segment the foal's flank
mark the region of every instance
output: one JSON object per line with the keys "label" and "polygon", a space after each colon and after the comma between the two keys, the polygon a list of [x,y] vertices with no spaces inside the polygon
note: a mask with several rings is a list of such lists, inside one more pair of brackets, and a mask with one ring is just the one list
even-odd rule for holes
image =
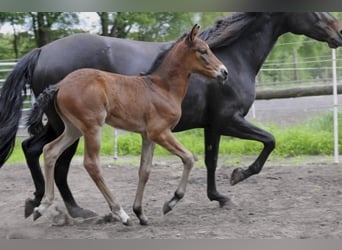
{"label": "foal's flank", "polygon": [[228,73],[226,68],[213,54],[206,43],[197,37],[199,26],[195,25],[189,34],[185,35],[178,39],[168,51],[159,56],[149,72],[142,76],[124,76],[94,69],[82,69],[72,72],[57,85],[46,90],[39,96],[30,117],[33,125],[35,116],[54,99],[57,110],[65,126],[64,132],[56,139],[44,147],[45,192],[41,205],[34,209],[34,219],[39,218],[52,203],[54,199],[54,175],[56,159],[71,145],[83,135],[85,144],[84,163],[85,168],[103,195],[114,215],[120,218],[123,224],[127,225],[132,224],[129,217],[106,185],[99,167],[100,160],[99,156],[102,126],[106,123],[114,127],[138,133],[142,135],[142,151],[139,172],[139,181],[133,206],[133,210],[143,226],[149,222],[142,208],[142,202],[145,185],[148,180],[151,167],[155,142],[182,159],[184,166],[182,177],[173,197],[165,203],[163,210],[164,214],[170,211],[185,194],[187,182],[189,175],[194,163],[194,156],[177,141],[171,131],[180,119],[181,113],[181,103],[188,87],[190,74],[195,73],[221,81],[226,80]]}

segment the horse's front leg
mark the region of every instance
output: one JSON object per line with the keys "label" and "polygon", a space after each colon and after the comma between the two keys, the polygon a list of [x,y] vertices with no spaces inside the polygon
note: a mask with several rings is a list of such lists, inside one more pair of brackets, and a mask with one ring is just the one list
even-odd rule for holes
{"label": "horse's front leg", "polygon": [[56,163],[55,172],[55,182],[58,189],[61,195],[68,212],[72,218],[90,218],[96,216],[97,214],[91,210],[80,207],[75,200],[70,190],[67,180],[68,172],[70,167],[71,161],[77,149],[78,141],[77,141],[64,151],[58,159]]}
{"label": "horse's front leg", "polygon": [[143,136],[142,139],[142,150],[140,163],[139,174],[139,180],[136,194],[133,206],[133,210],[139,220],[141,225],[147,225],[148,223],[148,219],[145,215],[142,208],[142,202],[144,190],[150,174],[155,144],[151,141]]}
{"label": "horse's front leg", "polygon": [[219,132],[213,128],[205,128],[205,163],[207,170],[207,195],[210,201],[214,200],[219,202],[220,208],[231,203],[230,198],[218,192],[216,186],[216,170],[218,157],[220,138]]}
{"label": "horse's front leg", "polygon": [[245,120],[245,118],[238,114],[233,117],[232,122],[229,127],[229,135],[243,139],[251,140],[255,140],[263,143],[264,147],[260,154],[257,158],[247,169],[237,168],[233,170],[230,181],[231,185],[234,185],[245,179],[246,179],[252,175],[258,174],[262,169],[266,161],[270,154],[275,148],[275,140],[274,136],[267,132],[257,127]]}
{"label": "horse's front leg", "polygon": [[184,197],[189,176],[190,173],[195,161],[195,159],[191,152],[186,149],[183,145],[179,143],[170,130],[159,134],[159,136],[153,139],[157,143],[162,146],[170,152],[180,157],[184,165],[183,171],[182,175],[181,180],[172,198],[164,204],[163,209],[163,213],[165,214],[172,210],[175,205]]}

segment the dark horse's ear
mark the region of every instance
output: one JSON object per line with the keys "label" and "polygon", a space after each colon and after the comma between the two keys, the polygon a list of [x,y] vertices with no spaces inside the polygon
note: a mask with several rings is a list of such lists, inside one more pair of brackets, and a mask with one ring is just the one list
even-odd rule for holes
{"label": "dark horse's ear", "polygon": [[198,35],[200,27],[198,24],[195,24],[192,29],[190,33],[187,36],[186,40],[189,45],[191,45],[193,42],[196,36]]}

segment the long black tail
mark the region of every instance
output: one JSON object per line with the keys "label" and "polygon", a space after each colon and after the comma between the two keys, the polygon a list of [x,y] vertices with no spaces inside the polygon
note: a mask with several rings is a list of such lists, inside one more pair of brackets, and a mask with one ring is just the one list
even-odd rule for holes
{"label": "long black tail", "polygon": [[1,89],[0,98],[0,166],[1,168],[11,154],[15,144],[15,140],[21,114],[21,109],[23,104],[22,91],[25,87],[26,82],[30,84],[32,79],[33,73],[41,51],[39,48],[33,50],[27,54],[18,62],[16,66],[7,78],[3,85]]}
{"label": "long black tail", "polygon": [[53,101],[55,96],[58,91],[58,86],[56,85],[51,85],[45,89],[37,98],[30,113],[26,122],[26,126],[28,127],[28,131],[29,133],[34,135],[38,134],[43,130],[42,119],[42,118],[44,111],[49,104]]}

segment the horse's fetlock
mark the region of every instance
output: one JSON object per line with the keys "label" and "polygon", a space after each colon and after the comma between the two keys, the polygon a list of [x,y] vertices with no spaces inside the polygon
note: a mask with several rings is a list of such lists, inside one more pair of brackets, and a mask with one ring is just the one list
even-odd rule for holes
{"label": "horse's fetlock", "polygon": [[184,192],[177,192],[177,190],[174,194],[174,196],[177,200],[181,200],[184,196],[185,195]]}
{"label": "horse's fetlock", "polygon": [[133,206],[133,211],[136,215],[138,218],[142,213],[142,207],[140,206]]}

